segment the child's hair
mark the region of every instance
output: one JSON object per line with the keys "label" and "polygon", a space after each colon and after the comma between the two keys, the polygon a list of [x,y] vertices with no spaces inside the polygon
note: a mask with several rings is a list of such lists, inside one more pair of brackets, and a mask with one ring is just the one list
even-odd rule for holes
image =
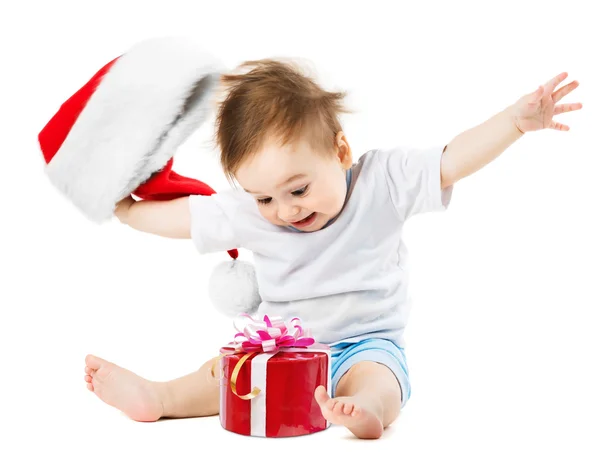
{"label": "child's hair", "polygon": [[285,62],[272,59],[241,63],[240,69],[249,68],[248,72],[222,75],[223,85],[226,89],[225,97],[220,103],[216,119],[216,141],[221,153],[221,165],[228,179],[232,180],[241,163],[251,154],[258,152],[268,138],[275,138],[283,145],[305,136],[309,139],[310,145],[316,150],[328,152],[335,149],[335,135],[342,130],[338,115],[346,111],[343,102],[346,96],[346,92],[330,92],[325,90],[290,61]]}

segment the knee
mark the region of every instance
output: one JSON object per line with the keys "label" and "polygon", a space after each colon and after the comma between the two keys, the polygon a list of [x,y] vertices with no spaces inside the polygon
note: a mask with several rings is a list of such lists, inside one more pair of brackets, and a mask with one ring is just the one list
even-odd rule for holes
{"label": "knee", "polygon": [[386,366],[377,362],[369,361],[360,361],[350,367],[340,379],[337,385],[336,395],[341,396],[340,393],[355,393],[361,389],[375,386],[379,386],[392,376],[394,382],[397,382],[393,372]]}
{"label": "knee", "polygon": [[383,374],[389,374],[393,375],[393,372],[385,365],[381,363],[373,361],[359,361],[351,366],[349,370],[345,373],[351,377],[365,377],[363,378],[379,377]]}

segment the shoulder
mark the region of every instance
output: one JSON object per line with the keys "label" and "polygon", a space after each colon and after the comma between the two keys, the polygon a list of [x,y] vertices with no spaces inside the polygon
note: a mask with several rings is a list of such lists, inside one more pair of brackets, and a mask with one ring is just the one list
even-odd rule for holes
{"label": "shoulder", "polygon": [[368,181],[377,186],[381,181],[386,179],[390,169],[390,165],[393,161],[398,160],[401,156],[407,152],[405,148],[399,147],[390,149],[382,148],[376,148],[368,150],[362,154],[354,166],[354,172],[361,175],[363,181]]}
{"label": "shoulder", "polygon": [[262,219],[253,198],[245,192],[235,189],[228,189],[209,195],[189,195],[189,207],[191,219],[191,236],[198,250],[202,253],[238,248],[248,248],[248,244],[255,240],[254,234],[261,223]]}
{"label": "shoulder", "polygon": [[248,194],[242,190],[235,189],[231,188],[218,191],[210,195],[191,195],[189,198],[192,211],[202,208],[206,206],[211,207],[216,207],[226,214],[234,214],[239,212],[253,203],[252,200]]}
{"label": "shoulder", "polygon": [[372,149],[363,153],[360,157],[354,164],[352,169],[355,176],[367,176],[371,175],[375,172],[380,171],[380,164],[379,149]]}
{"label": "shoulder", "polygon": [[402,145],[389,148],[381,148],[369,151],[365,156],[371,164],[371,169],[376,169],[388,179],[396,181],[400,180],[413,181],[420,178],[424,173],[439,172],[443,153],[445,147],[440,145],[425,147],[421,147]]}
{"label": "shoulder", "polygon": [[392,163],[399,163],[417,153],[418,153],[418,149],[413,148],[406,146],[395,146],[397,147],[383,148],[373,148],[363,153],[355,166],[360,167],[361,172],[372,173],[379,173]]}
{"label": "shoulder", "polygon": [[258,207],[253,197],[243,190],[232,188],[228,188],[207,196],[194,195],[190,197],[190,210],[192,218],[201,216],[205,217],[209,216],[216,221],[220,220],[224,223],[226,220],[232,228],[245,233],[254,228],[260,227],[264,224],[265,220],[260,214]]}

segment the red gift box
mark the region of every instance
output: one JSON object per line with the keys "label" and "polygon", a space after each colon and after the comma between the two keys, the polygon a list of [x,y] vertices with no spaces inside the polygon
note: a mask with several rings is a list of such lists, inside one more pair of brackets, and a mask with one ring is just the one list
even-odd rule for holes
{"label": "red gift box", "polygon": [[264,322],[255,321],[235,336],[238,343],[221,348],[220,367],[221,380],[220,387],[220,422],[224,429],[243,435],[267,437],[285,437],[309,434],[325,430],[329,425],[322,415],[321,410],[314,397],[315,389],[322,384],[331,396],[331,367],[330,348],[304,336],[298,319],[292,320],[295,329],[294,340],[285,337],[291,335],[285,324],[265,316]]}

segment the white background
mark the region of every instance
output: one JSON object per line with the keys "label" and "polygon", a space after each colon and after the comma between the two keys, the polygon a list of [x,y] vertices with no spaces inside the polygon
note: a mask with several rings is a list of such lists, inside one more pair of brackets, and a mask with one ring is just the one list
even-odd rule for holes
{"label": "white background", "polygon": [[[121,1],[87,2],[5,2],[0,11],[3,68],[0,109],[2,131],[0,353],[1,373],[0,472],[205,472],[210,461],[231,472],[330,470],[356,472],[390,463],[401,473],[458,472],[599,472],[600,421],[598,268],[600,263],[598,222],[598,47],[600,39],[591,2],[380,2],[171,2],[157,4]],[[305,57],[315,65],[324,86],[346,89],[355,112],[343,121],[356,157],[372,147],[437,145],[476,125],[564,70],[582,85],[562,101],[584,102],[584,109],[557,118],[572,127],[568,133],[546,130],[525,136],[488,167],[457,184],[449,211],[417,217],[407,226],[406,237],[411,255],[413,310],[406,336],[413,395],[398,421],[376,442],[355,440],[342,427],[302,438],[270,440],[237,436],[221,429],[217,418],[172,420],[152,424],[134,423],[87,391],[83,380],[84,356],[93,352],[152,380],[167,380],[192,372],[232,336],[231,322],[215,313],[206,296],[209,271],[228,255],[198,256],[190,241],[176,241],[139,233],[114,222],[101,226],[90,223],[48,183],[36,136],[64,101],[106,63],[143,38],[179,33],[198,40],[232,67],[244,60],[275,56]],[[204,180],[218,190],[229,186],[220,172],[208,124],[186,142],[176,155],[174,170]]]}

